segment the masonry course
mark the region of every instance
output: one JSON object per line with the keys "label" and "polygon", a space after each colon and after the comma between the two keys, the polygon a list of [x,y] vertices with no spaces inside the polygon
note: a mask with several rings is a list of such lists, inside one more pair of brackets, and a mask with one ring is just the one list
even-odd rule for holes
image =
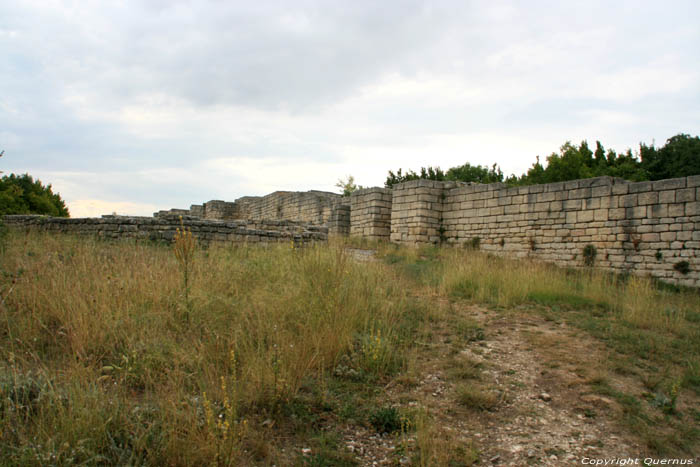
{"label": "masonry course", "polygon": [[182,226],[190,230],[199,241],[204,243],[215,242],[248,243],[293,242],[296,244],[327,240],[328,230],[322,226],[310,226],[303,223],[283,220],[270,220],[257,222],[208,220],[181,216],[140,217],[118,216],[104,216],[100,218],[61,218],[27,215],[4,216],[3,221],[9,227],[54,232],[62,232],[80,235],[91,235],[107,239],[130,239],[172,242],[178,228]]}
{"label": "masonry course", "polygon": [[416,180],[396,185],[391,189],[374,187],[356,191],[348,197],[321,191],[295,192],[277,192],[261,197],[244,197],[232,202],[214,200],[185,209],[156,212],[153,218],[106,216],[100,219],[60,219],[35,216],[5,216],[5,223],[11,226],[96,234],[106,237],[172,239],[181,215],[185,225],[204,241],[264,242],[273,241],[325,241],[329,235],[347,235],[410,245],[437,244],[467,247],[477,244],[488,253],[519,258],[528,257],[568,267],[584,267],[583,249],[590,245],[595,246],[594,266],[615,272],[654,276],[671,283],[700,287],[700,175],[666,180],[632,183],[618,178],[604,177],[521,187],[508,187],[502,184],[478,184]]}

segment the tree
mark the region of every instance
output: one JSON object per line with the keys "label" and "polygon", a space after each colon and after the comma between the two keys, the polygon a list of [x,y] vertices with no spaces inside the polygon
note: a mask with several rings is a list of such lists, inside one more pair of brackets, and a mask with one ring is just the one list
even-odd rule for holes
{"label": "tree", "polygon": [[[511,175],[504,181],[509,186],[519,186],[550,183],[603,176],[610,176],[632,181],[656,180],[668,178],[682,177],[700,174],[700,137],[683,134],[679,134],[668,139],[665,145],[660,149],[640,143],[640,148],[637,155],[630,149],[623,153],[617,154],[612,148],[606,151],[600,141],[596,141],[595,151],[591,150],[585,140],[577,146],[568,141],[560,147],[559,153],[551,153],[543,165],[538,155],[536,161],[526,173],[520,176]],[[396,173],[390,171],[384,186],[391,188],[395,184],[417,179],[444,180],[484,183],[504,182],[503,174],[496,163],[491,167],[466,164],[451,168],[444,174],[440,168],[422,168],[419,174],[411,170],[404,174],[400,168]]]}
{"label": "tree", "polygon": [[501,182],[503,181],[503,174],[500,168],[496,163],[490,169],[486,166],[477,165],[473,166],[466,162],[464,165],[451,168],[446,172],[446,179],[452,181],[472,182],[485,184]]}
{"label": "tree", "polygon": [[69,217],[69,212],[59,194],[54,194],[50,185],[44,186],[39,180],[35,180],[28,174],[20,175],[11,174],[0,179],[0,215],[17,214],[40,214],[61,217]]}
{"label": "tree", "polygon": [[389,189],[396,184],[419,179],[424,179],[440,181],[445,180],[445,174],[440,167],[434,167],[430,166],[426,168],[422,167],[419,174],[409,169],[404,176],[402,173],[402,169],[399,169],[395,174],[390,170],[384,186]]}
{"label": "tree", "polygon": [[668,139],[663,147],[657,150],[654,145],[648,146],[640,143],[640,153],[642,160],[642,166],[647,172],[650,180],[656,180],[668,178],[682,177],[700,174],[700,139],[698,136],[692,137],[687,134],[678,134]]}
{"label": "tree", "polygon": [[346,180],[339,179],[335,186],[341,189],[342,196],[350,196],[353,192],[363,188],[363,186],[355,184],[354,176],[348,175]]}

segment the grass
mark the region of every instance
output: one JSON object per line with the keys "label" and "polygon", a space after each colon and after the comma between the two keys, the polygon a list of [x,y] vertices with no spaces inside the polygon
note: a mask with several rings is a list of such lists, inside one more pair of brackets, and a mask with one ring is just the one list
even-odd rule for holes
{"label": "grass", "polygon": [[502,399],[498,394],[491,390],[483,387],[481,385],[469,383],[462,383],[456,387],[456,397],[458,404],[470,409],[479,410],[494,410]]}
{"label": "grass", "polygon": [[[650,450],[658,454],[692,453],[700,440],[697,422],[692,419],[700,390],[700,294],[695,290],[667,286],[651,279],[633,276],[625,277],[593,269],[568,270],[544,263],[526,260],[511,260],[470,250],[445,249],[426,257],[414,252],[401,256],[401,252],[393,253],[390,263],[403,265],[407,277],[433,290],[433,294],[451,299],[489,306],[504,312],[537,313],[548,321],[565,322],[582,330],[602,343],[608,350],[609,357],[601,371],[614,372],[636,378],[641,385],[655,379],[656,392],[651,394],[629,388],[622,390],[593,382],[592,388],[605,395],[612,396],[623,408],[623,421],[644,440]],[[461,405],[483,410],[496,404],[493,392],[477,385],[465,383],[458,386],[457,399]],[[479,374],[472,369],[455,367],[453,376],[468,379]],[[411,263],[425,270],[420,275],[411,274]],[[686,401],[685,410],[677,409],[679,401]],[[460,335],[464,330],[455,326],[455,332]],[[552,361],[553,368],[558,367],[558,362]]]}
{"label": "grass", "polygon": [[[653,453],[688,453],[697,448],[700,383],[700,302],[697,292],[661,286],[644,278],[615,276],[593,270],[566,270],[530,261],[512,261],[478,252],[430,247],[411,249],[379,244],[377,256],[383,260],[359,263],[350,258],[342,241],[302,248],[293,245],[184,247],[124,242],[116,243],[69,236],[11,232],[1,239],[0,253],[0,458],[13,465],[129,464],[140,465],[354,465],[353,457],[346,452],[337,427],[345,424],[406,437],[402,410],[385,397],[387,383],[410,387],[422,378],[410,366],[431,351],[438,325],[447,327],[453,365],[447,376],[456,384],[452,404],[487,415],[503,400],[498,388],[490,387],[482,374],[484,364],[456,353],[467,345],[476,352],[495,330],[451,313],[454,303],[475,303],[503,313],[536,313],[553,322],[570,324],[608,349],[609,358],[588,382],[592,390],[616,400],[622,408],[622,421],[643,437]],[[415,444],[405,448],[414,465],[470,465],[478,461],[478,448],[471,444],[450,444],[450,435],[424,410],[410,417]],[[638,380],[640,391],[611,384],[611,374]],[[310,447],[311,453],[301,453],[300,446]]]}
{"label": "grass", "polygon": [[286,427],[293,432],[297,427],[284,411],[302,396],[305,380],[323,386],[344,355],[365,380],[378,380],[402,368],[401,349],[414,325],[406,324],[403,310],[411,310],[403,288],[381,263],[359,265],[348,259],[342,248],[323,247],[295,248],[285,244],[261,248],[213,246],[193,252],[183,276],[181,255],[175,256],[171,247],[37,234],[10,234],[1,261],[0,351],[5,363],[0,369],[4,402],[0,412],[0,457],[14,464],[102,462],[189,465],[215,462],[224,465],[256,461],[253,452],[264,453],[272,461],[284,457],[272,437],[265,449],[255,448],[267,434],[261,424],[266,418],[276,419],[281,439]]}

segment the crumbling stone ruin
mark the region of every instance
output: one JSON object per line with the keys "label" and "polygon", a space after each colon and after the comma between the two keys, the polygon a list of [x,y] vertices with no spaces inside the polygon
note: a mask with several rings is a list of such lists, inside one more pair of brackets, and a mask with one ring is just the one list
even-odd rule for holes
{"label": "crumbling stone ruin", "polygon": [[104,216],[100,219],[64,219],[35,216],[5,216],[5,224],[12,226],[96,234],[102,236],[171,239],[181,219],[203,241],[261,242],[278,241],[325,241],[329,235],[345,235],[411,245],[440,244],[481,249],[493,254],[521,257],[530,257],[568,267],[598,267],[617,272],[654,276],[671,283],[700,287],[700,175],[659,181],[631,183],[621,179],[605,177],[511,188],[499,183],[486,185],[418,180],[402,183],[390,189],[374,187],[356,191],[349,197],[321,191],[295,192],[277,192],[261,197],[244,197],[232,202],[214,200],[185,209],[160,211],[150,218]]}

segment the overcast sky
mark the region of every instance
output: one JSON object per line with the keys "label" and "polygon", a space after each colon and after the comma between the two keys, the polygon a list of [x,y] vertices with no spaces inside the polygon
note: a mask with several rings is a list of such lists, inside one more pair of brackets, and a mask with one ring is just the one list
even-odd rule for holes
{"label": "overcast sky", "polygon": [[551,1],[279,1],[22,1],[0,1],[0,150],[4,150],[0,171],[31,174],[59,191],[74,217],[111,213],[149,215],[155,210],[286,190],[335,190],[337,180],[351,173],[362,186],[382,186],[389,169],[498,163],[506,174],[525,172],[538,155],[545,157],[567,141],[595,140],[621,152],[642,142],[661,144],[677,133],[700,134],[700,1]]}

